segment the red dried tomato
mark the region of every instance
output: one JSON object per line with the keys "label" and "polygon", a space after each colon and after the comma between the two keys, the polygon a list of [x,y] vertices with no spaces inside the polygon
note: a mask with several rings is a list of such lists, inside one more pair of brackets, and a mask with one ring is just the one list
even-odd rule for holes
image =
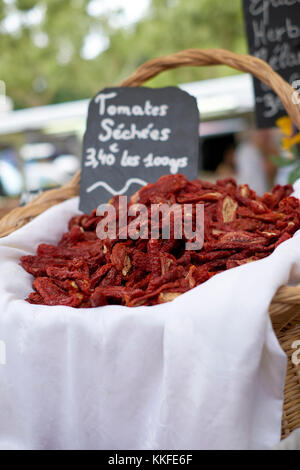
{"label": "red dried tomato", "polygon": [[[172,226],[169,240],[161,239],[164,219],[160,219],[158,230],[160,239],[123,240],[121,234],[127,232],[127,227],[118,229],[115,240],[98,240],[95,227],[101,218],[96,215],[96,209],[89,215],[85,214],[73,217],[69,223],[69,231],[64,234],[57,246],[45,244],[39,245],[36,256],[23,256],[20,261],[23,268],[35,278],[33,285],[35,292],[30,293],[26,300],[31,304],[52,305],[61,305],[86,308],[115,304],[131,306],[150,305],[167,302],[223,271],[266,257],[281,243],[289,239],[300,227],[300,201],[290,196],[293,190],[292,185],[278,186],[260,198],[248,185],[238,185],[230,178],[213,183],[200,180],[189,181],[182,175],[167,175],[141,189],[132,197],[129,205],[136,203],[146,204],[148,211],[148,220],[144,221],[144,225],[150,227],[151,204],[190,204],[189,218],[194,231],[196,224],[196,203],[204,204],[204,230],[205,242],[202,251],[185,251],[185,239],[177,240]],[[110,202],[117,209],[117,222],[119,219],[119,197],[115,195]]]}

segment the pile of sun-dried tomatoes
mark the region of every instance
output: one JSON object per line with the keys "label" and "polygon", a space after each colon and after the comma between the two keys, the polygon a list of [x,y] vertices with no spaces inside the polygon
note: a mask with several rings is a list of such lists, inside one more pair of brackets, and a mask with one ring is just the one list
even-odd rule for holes
{"label": "pile of sun-dried tomatoes", "polygon": [[[23,256],[20,261],[24,269],[35,277],[33,284],[35,291],[29,294],[27,301],[34,304],[55,305],[63,305],[75,307],[93,307],[111,304],[120,304],[129,306],[152,305],[169,301],[223,271],[267,256],[281,243],[291,237],[300,226],[300,200],[290,196],[293,186],[276,186],[273,190],[260,197],[246,185],[237,185],[233,179],[220,180],[215,184],[198,180],[190,182],[182,175],[169,175],[161,178],[154,184],[149,184],[136,193],[131,199],[130,204],[141,203],[150,208],[151,204],[164,203],[173,204],[204,203],[205,213],[204,247],[198,251],[186,251],[185,246],[186,239],[154,239],[120,240],[117,235],[115,240],[100,240],[96,233],[97,224],[101,219],[94,210],[90,215],[80,215],[72,218],[69,223],[69,231],[65,233],[57,246],[43,244],[39,245],[36,256]],[[117,197],[110,202],[117,207]]]}

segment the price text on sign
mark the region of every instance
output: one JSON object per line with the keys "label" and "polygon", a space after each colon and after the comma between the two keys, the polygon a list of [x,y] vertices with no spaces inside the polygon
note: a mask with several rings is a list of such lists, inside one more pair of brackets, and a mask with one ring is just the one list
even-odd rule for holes
{"label": "price text on sign", "polygon": [[86,133],[84,137],[80,194],[80,209],[88,213],[100,204],[105,203],[113,196],[117,194],[131,195],[144,185],[155,181],[164,174],[182,173],[190,179],[195,179],[197,175],[199,140],[199,114],[195,98],[180,89],[173,87],[154,89],[143,87],[129,88],[121,87],[104,89],[92,99],[89,108]]}
{"label": "price text on sign", "polygon": [[[243,0],[244,13],[250,54],[254,55],[268,62],[270,66],[294,87],[299,89],[300,71],[300,0]],[[258,127],[270,127],[274,126],[276,119],[286,113],[280,100],[276,94],[268,87],[257,79],[254,79],[254,84],[256,99],[256,115]]]}

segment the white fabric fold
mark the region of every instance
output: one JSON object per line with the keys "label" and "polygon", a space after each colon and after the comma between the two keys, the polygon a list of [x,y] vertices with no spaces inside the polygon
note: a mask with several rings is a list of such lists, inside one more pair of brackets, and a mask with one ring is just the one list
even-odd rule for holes
{"label": "white fabric fold", "polygon": [[[287,281],[300,281],[300,232],[277,248],[270,257],[222,273],[169,303],[151,307],[132,308],[113,306],[85,309],[31,305],[23,300],[32,289],[32,278],[19,264],[20,255],[34,254],[38,243],[56,243],[67,228],[68,219],[78,212],[78,199],[74,198],[48,210],[14,233],[0,240],[0,339],[6,346],[6,365],[0,363],[0,449],[269,449],[279,442],[286,360],[273,331],[268,314],[268,306],[278,287]],[[295,194],[300,196],[300,183]]]}

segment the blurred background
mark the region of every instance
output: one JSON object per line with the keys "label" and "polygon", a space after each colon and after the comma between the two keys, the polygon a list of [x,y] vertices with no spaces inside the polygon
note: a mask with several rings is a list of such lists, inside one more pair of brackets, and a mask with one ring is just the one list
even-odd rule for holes
{"label": "blurred background", "polygon": [[[89,100],[102,88],[116,85],[146,60],[188,48],[224,48],[245,54],[247,49],[241,1],[227,2],[223,0],[69,0],[1,0],[0,8],[0,217],[22,200],[27,201],[31,194],[43,189],[60,185],[67,181],[80,167],[81,148]],[[200,111],[199,148],[199,176],[211,180],[232,175],[242,183],[247,182],[261,194],[276,181],[284,182],[284,175],[278,175],[267,155],[279,153],[280,136],[276,130],[256,130],[254,123],[254,97],[251,77],[223,66],[199,68],[183,68],[164,73],[146,84],[155,87],[178,85],[196,97]]]}

